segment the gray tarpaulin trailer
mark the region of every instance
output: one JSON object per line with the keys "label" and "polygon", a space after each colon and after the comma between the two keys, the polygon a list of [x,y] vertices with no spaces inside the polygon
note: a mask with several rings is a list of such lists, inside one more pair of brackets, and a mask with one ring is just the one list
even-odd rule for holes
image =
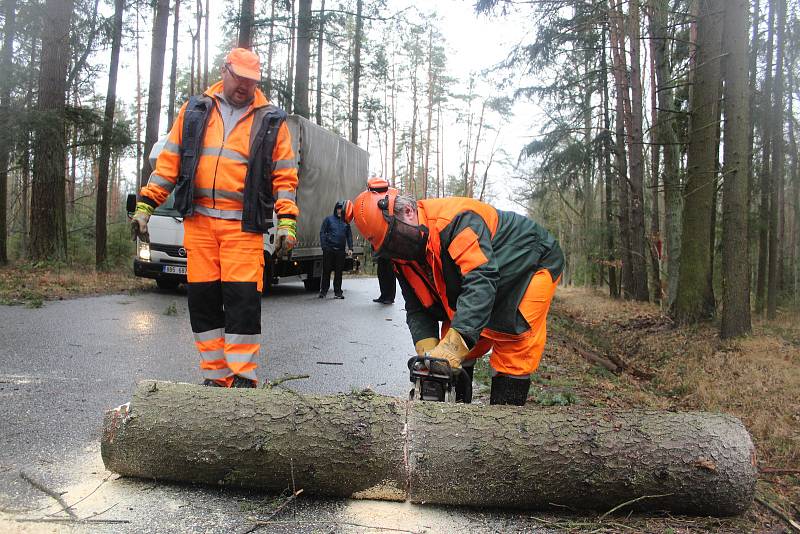
{"label": "gray tarpaulin trailer", "polygon": [[[365,188],[368,176],[369,154],[356,145],[300,116],[290,115],[287,121],[292,137],[293,147],[298,163],[299,180],[297,194],[297,202],[300,212],[298,223],[298,243],[288,258],[274,258],[272,240],[274,230],[265,236],[264,245],[265,265],[265,286],[277,283],[283,278],[302,279],[307,290],[318,290],[322,268],[322,255],[319,232],[323,219],[332,213],[337,200],[352,199]],[[186,280],[186,252],[183,246],[183,233],[182,220],[172,206],[171,196],[152,216],[149,225],[150,243],[137,243],[137,254],[134,260],[134,273],[138,276],[154,278],[161,288],[174,287]],[[346,261],[345,270],[353,270],[363,256],[363,243],[354,226],[354,255]],[[154,160],[163,145],[163,141],[155,145],[149,157]],[[135,210],[135,195],[128,195],[128,212]]]}

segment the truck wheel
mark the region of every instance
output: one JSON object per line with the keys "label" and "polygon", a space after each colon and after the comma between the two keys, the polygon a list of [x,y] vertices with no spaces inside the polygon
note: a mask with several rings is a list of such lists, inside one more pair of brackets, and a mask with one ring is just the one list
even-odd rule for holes
{"label": "truck wheel", "polygon": [[155,280],[158,288],[162,290],[174,290],[178,288],[179,282],[173,279],[162,279],[160,278]]}
{"label": "truck wheel", "polygon": [[322,278],[317,277],[313,278],[308,278],[303,281],[305,289],[307,292],[319,291],[320,287],[321,279]]}

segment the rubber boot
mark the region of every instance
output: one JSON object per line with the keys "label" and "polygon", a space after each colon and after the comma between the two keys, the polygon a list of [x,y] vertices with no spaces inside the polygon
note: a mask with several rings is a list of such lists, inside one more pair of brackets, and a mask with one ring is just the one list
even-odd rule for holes
{"label": "rubber boot", "polygon": [[523,379],[502,375],[493,376],[491,382],[490,405],[507,405],[524,406],[527,400],[528,392],[531,382],[530,378]]}
{"label": "rubber boot", "polygon": [[250,379],[235,375],[233,381],[232,386],[230,387],[237,388],[257,388],[256,382]]}
{"label": "rubber boot", "polygon": [[[472,388],[467,386],[465,382],[467,379],[463,374],[459,375],[455,385],[456,402],[469,404],[472,400]],[[470,386],[473,378],[474,365],[462,367],[469,377]]]}

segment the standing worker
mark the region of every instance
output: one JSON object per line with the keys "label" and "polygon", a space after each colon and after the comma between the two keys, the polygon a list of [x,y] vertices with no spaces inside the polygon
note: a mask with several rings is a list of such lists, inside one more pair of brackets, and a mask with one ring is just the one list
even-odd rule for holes
{"label": "standing worker", "polygon": [[352,233],[349,223],[345,221],[345,211],[347,210],[352,213],[352,201],[347,200],[336,202],[333,214],[328,216],[324,219],[320,229],[320,242],[323,253],[322,274],[319,298],[325,298],[330,285],[331,270],[334,272],[334,293],[336,299],[344,299],[342,288],[342,274],[345,262],[345,256],[352,256]]}
{"label": "standing worker", "polygon": [[235,48],[227,55],[221,69],[222,79],[207,89],[204,94],[193,96],[182,107],[146,185],[141,190],[132,223],[133,233],[141,239],[148,240],[147,223],[154,209],[174,192],[175,207],[184,218],[184,246],[187,252],[188,308],[196,346],[200,353],[200,367],[204,385],[227,387],[256,387],[261,325],[261,297],[264,270],[263,235],[270,228],[274,211],[278,219],[275,248],[277,254],[285,255],[296,244],[296,221],[299,211],[296,204],[297,166],[286,121],[287,113],[273,105],[256,86],[261,77],[259,57],[249,49]]}
{"label": "standing worker", "polygon": [[[490,364],[492,368],[490,404],[522,405],[526,402],[532,374],[539,365],[546,339],[546,316],[564,265],[564,256],[556,239],[542,227],[524,216],[498,210],[487,204],[470,198],[447,198],[418,200],[400,195],[396,189],[390,187],[386,192],[364,191],[354,200],[354,219],[359,230],[380,256],[391,258],[394,263],[405,301],[406,318],[417,353],[448,360],[452,369],[459,369],[465,361],[480,357],[491,348]],[[471,401],[462,384],[456,390],[456,400]],[[463,366],[470,376],[472,368]]]}
{"label": "standing worker", "polygon": [[[377,267],[377,275],[380,291],[380,296],[372,301],[383,304],[393,304],[396,293],[396,278],[391,260],[388,258],[380,257],[373,252],[373,256]],[[389,182],[379,177],[373,177],[368,180],[367,186],[367,190],[385,194],[389,188]]]}

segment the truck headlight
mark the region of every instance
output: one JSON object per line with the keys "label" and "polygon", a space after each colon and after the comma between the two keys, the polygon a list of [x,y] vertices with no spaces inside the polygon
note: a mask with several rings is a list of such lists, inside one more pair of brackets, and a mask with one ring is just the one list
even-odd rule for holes
{"label": "truck headlight", "polygon": [[149,243],[140,241],[138,243],[138,250],[137,254],[140,259],[146,261],[150,261],[151,258],[150,247]]}

